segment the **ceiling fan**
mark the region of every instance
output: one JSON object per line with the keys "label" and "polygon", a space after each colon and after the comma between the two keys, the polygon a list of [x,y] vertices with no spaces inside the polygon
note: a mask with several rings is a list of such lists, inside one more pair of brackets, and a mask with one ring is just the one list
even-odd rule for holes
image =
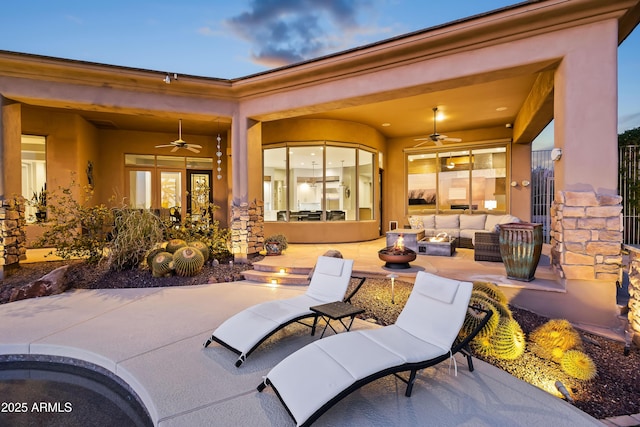
{"label": "ceiling fan", "polygon": [[188,144],[186,141],[182,140],[181,132],[182,126],[182,119],[179,119],[179,137],[177,140],[173,141],[169,144],[160,145],[156,145],[155,148],[160,148],[173,147],[171,152],[176,152],[179,148],[184,148],[195,153],[199,153],[202,146],[195,144]]}
{"label": "ceiling fan", "polygon": [[460,142],[463,140],[459,138],[451,138],[444,135],[438,134],[436,128],[436,117],[438,109],[439,108],[435,107],[431,110],[433,110],[433,127],[434,125],[433,133],[427,137],[423,138],[417,138],[413,140],[418,141],[424,141],[415,145],[414,147],[418,147],[430,141],[433,142],[438,146],[442,146],[442,141],[455,142]]}

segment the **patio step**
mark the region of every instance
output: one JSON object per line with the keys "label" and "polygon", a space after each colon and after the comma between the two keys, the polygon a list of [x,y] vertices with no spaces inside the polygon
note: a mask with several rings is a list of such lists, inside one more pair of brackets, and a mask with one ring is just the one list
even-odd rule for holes
{"label": "patio step", "polygon": [[309,284],[308,276],[308,272],[303,274],[297,273],[287,273],[289,272],[282,273],[278,271],[263,271],[255,269],[256,266],[254,264],[254,270],[246,270],[241,273],[244,275],[245,280],[248,280],[261,283],[273,283],[283,285],[298,285],[305,286]]}
{"label": "patio step", "polygon": [[311,267],[289,267],[272,265],[259,262],[253,264],[253,269],[257,271],[268,272],[280,272],[281,269],[284,269],[287,274],[292,274],[307,275],[311,271]]}

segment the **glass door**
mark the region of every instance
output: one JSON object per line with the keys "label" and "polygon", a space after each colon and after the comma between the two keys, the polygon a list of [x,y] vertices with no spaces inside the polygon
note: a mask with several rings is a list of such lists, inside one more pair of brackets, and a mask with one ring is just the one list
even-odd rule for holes
{"label": "glass door", "polygon": [[207,218],[207,214],[212,215],[208,210],[213,200],[211,183],[212,179],[212,172],[209,170],[187,170],[187,196],[186,201],[187,211],[191,216],[192,220],[197,221]]}
{"label": "glass door", "polygon": [[162,217],[169,216],[173,221],[180,222],[183,214],[182,210],[183,202],[183,172],[176,170],[159,170],[160,184],[159,188],[160,192],[160,206]]}

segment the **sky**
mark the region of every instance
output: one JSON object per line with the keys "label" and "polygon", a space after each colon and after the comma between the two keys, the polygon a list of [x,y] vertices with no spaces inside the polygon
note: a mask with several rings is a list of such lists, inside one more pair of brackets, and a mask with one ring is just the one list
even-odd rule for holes
{"label": "sky", "polygon": [[[0,50],[34,54],[152,70],[163,72],[221,78],[236,78],[378,41],[515,4],[520,1],[496,0],[451,0],[441,1],[407,0],[130,0],[91,1],[84,0],[24,0],[3,5],[0,15]],[[640,126],[640,54],[640,29],[636,28],[619,49],[619,132]]]}

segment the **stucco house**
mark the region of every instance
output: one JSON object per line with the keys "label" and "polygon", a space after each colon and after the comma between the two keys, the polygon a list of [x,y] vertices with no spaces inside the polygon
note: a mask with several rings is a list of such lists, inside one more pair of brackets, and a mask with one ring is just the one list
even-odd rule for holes
{"label": "stucco house", "polygon": [[[568,290],[587,284],[610,299],[621,265],[621,201],[617,194],[617,48],[640,22],[640,0],[544,0],[530,1],[338,53],[249,76],[226,80],[0,51],[0,187],[2,235],[0,261],[2,274],[18,262],[34,226],[24,221],[25,213],[10,202],[14,196],[69,183],[70,172],[76,173],[81,184],[93,183],[97,202],[106,203],[114,193],[126,196],[131,206],[165,211],[176,206],[187,212],[194,184],[206,180],[218,209],[216,219],[233,230],[233,251],[239,261],[262,248],[263,235],[284,232],[291,242],[352,242],[379,238],[393,220],[404,226],[412,213],[507,213],[530,221],[531,142],[554,119],[555,147],[563,152],[555,164],[552,253],[555,271]],[[202,149],[160,147],[178,138],[180,124],[182,139]],[[592,309],[581,297],[575,310]]]}

